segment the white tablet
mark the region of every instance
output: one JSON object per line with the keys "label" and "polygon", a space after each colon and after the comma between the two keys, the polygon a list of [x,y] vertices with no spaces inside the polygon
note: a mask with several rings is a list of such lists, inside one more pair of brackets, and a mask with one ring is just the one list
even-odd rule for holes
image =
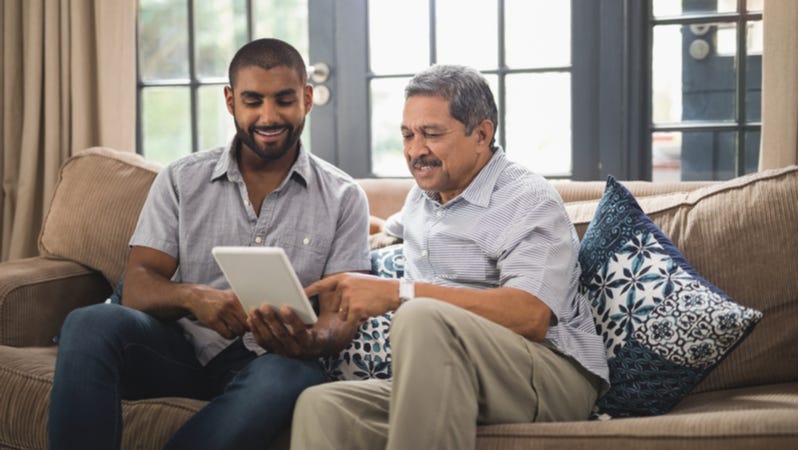
{"label": "white tablet", "polygon": [[307,324],[316,323],[317,317],[291,264],[283,249],[279,247],[225,247],[217,246],[212,249],[212,253],[231,287],[241,302],[246,311],[266,303],[277,309],[286,306],[291,307],[300,319]]}

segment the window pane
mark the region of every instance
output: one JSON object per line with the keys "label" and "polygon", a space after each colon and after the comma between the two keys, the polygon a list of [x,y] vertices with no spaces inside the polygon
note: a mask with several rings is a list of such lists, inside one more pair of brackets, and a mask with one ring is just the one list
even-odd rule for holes
{"label": "window pane", "polygon": [[764,1],[765,0],[747,0],[747,7],[748,11],[763,11]]}
{"label": "window pane", "polygon": [[680,26],[654,27],[653,37],[652,62],[652,114],[654,123],[675,123],[681,121],[682,103],[682,68],[680,51],[682,39]]}
{"label": "window pane", "polygon": [[[550,67],[569,66],[571,59],[571,25],[570,2],[565,1],[553,2],[549,0],[505,0],[505,28],[506,64],[511,68],[534,67]],[[537,20],[532,27],[531,18],[542,15],[545,11],[547,15],[547,20]]]}
{"label": "window pane", "polygon": [[[735,132],[672,132],[670,133],[654,133],[652,140],[652,181],[694,181],[725,180],[735,177]],[[745,132],[744,173],[757,172],[760,146],[760,131]]]}
{"label": "window pane", "polygon": [[749,131],[745,133],[745,146],[744,169],[744,174],[754,173],[759,170],[759,162],[761,142],[761,131]]}
{"label": "window pane", "polygon": [[[737,28],[736,24],[731,23],[729,24],[720,24],[717,30],[716,43],[717,53],[722,56],[733,56],[736,54],[737,38]],[[747,23],[747,36],[746,40],[747,46],[746,52],[750,55],[763,54],[763,21],[751,21]]]}
{"label": "window pane", "polygon": [[144,88],[142,92],[142,148],[144,157],[165,164],[191,152],[190,92],[188,87],[171,87],[167,88],[155,87],[153,88]]}
{"label": "window pane", "polygon": [[229,113],[225,104],[223,86],[221,85],[211,85],[199,87],[197,92],[198,108],[198,137],[199,135],[198,149],[201,150],[227,145],[235,132],[235,127],[233,118]]}
{"label": "window pane", "polygon": [[186,0],[140,0],[139,7],[139,29],[138,33],[139,65],[139,71],[141,79],[146,80],[172,78],[189,78],[188,59],[188,12]]}
{"label": "window pane", "polygon": [[751,121],[761,121],[762,63],[763,41],[763,21],[748,22],[746,79],[746,98],[745,102],[746,110],[746,120]]}
{"label": "window pane", "polygon": [[437,63],[466,65],[478,69],[496,69],[498,62],[497,2],[493,1],[481,0],[436,0],[436,19]]}
{"label": "window pane", "polygon": [[670,133],[653,133],[652,138],[652,181],[656,182],[681,181],[681,143],[682,133],[678,132],[672,132]]}
{"label": "window pane", "polygon": [[675,16],[683,14],[702,13],[721,12],[728,13],[737,11],[737,0],[652,0],[652,6],[653,16],[657,17],[670,16]]}
{"label": "window pane", "polygon": [[380,74],[405,73],[414,73],[428,66],[430,62],[429,47],[429,15],[428,0],[406,0],[402,2],[372,1],[368,3],[369,17],[369,32],[370,66],[373,73]]}
{"label": "window pane", "polygon": [[565,73],[549,73],[547,74],[528,74],[508,75],[507,80],[507,102],[506,133],[507,151],[509,158],[525,165],[537,173],[544,175],[570,175],[572,166],[571,153],[571,106],[570,75]]}
{"label": "window pane", "polygon": [[308,13],[308,0],[252,0],[253,24],[253,32],[254,38],[264,38],[271,37],[281,39],[293,45],[308,63],[309,46]]}
{"label": "window pane", "polygon": [[406,177],[410,176],[403,154],[403,147],[400,128],[404,103],[404,89],[409,80],[408,78],[390,78],[388,79],[376,79],[371,82],[372,113],[371,124],[372,172],[377,176],[383,176]]}
{"label": "window pane", "polygon": [[[653,33],[653,119],[655,123],[687,121],[732,120],[735,115],[736,84],[735,73],[735,58],[717,55],[715,48],[714,35],[710,30],[703,34],[699,34],[689,26],[668,25],[655,27]],[[715,29],[719,24],[712,24],[711,30]]]}
{"label": "window pane", "polygon": [[227,77],[228,63],[238,48],[247,42],[247,20],[244,0],[206,0],[194,2],[195,28],[195,57],[196,71],[198,78],[209,77]]}
{"label": "window pane", "polygon": [[738,0],[684,0],[684,4],[689,6],[685,6],[686,9],[693,12],[696,11],[706,11],[729,12],[736,12]]}
{"label": "window pane", "polygon": [[[727,180],[737,176],[735,172],[736,157],[736,132],[726,132],[697,131],[697,132],[670,133],[674,135],[682,135],[672,143],[673,147],[678,144],[679,150],[681,180],[688,181]],[[744,163],[745,161],[745,173],[757,171],[758,161],[760,133],[756,132],[746,133]],[[654,166],[655,162],[655,144],[654,146]]]}

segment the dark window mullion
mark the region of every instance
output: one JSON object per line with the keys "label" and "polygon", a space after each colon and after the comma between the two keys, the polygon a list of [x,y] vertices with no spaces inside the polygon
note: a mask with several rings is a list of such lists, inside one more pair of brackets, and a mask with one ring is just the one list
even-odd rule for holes
{"label": "dark window mullion", "polygon": [[194,0],[187,0],[188,14],[188,49],[189,75],[190,81],[189,85],[190,93],[190,110],[191,132],[191,145],[190,152],[193,153],[198,150],[199,143],[198,116],[197,97],[198,79],[196,71],[195,56],[195,35],[194,12]]}
{"label": "dark window mullion", "polygon": [[737,12],[725,13],[712,12],[708,13],[700,13],[666,17],[651,17],[651,25],[655,26],[666,25],[686,25],[712,23],[735,23],[744,18],[746,20],[760,20],[762,17],[762,13],[755,12],[751,13],[743,12]]}
{"label": "dark window mullion", "polygon": [[734,173],[737,177],[745,174],[745,132],[743,126],[746,120],[746,96],[747,82],[746,78],[747,60],[747,21],[745,17],[745,13],[747,8],[746,0],[737,0],[737,11],[739,14],[736,31],[737,40],[736,53],[736,91],[735,118],[737,125],[735,147]]}
{"label": "dark window mullion", "polygon": [[142,103],[143,97],[142,78],[140,68],[139,45],[139,16],[138,5],[137,8],[137,19],[135,29],[135,57],[137,82],[136,93],[136,137],[135,150],[137,154],[142,155],[143,153],[143,114]]}
{"label": "dark window mullion", "polygon": [[506,118],[507,105],[506,98],[506,82],[507,70],[505,50],[505,0],[498,0],[498,97],[497,101],[498,111],[498,123],[500,134],[499,146],[506,147],[506,137],[507,133]]}
{"label": "dark window mullion", "polygon": [[437,63],[437,48],[436,50],[437,42],[436,33],[437,29],[436,24],[436,0],[429,0],[429,34],[430,32],[429,41],[429,61],[431,65]]}
{"label": "dark window mullion", "polygon": [[247,42],[251,42],[253,39],[253,30],[254,26],[253,21],[254,19],[252,5],[252,0],[246,0],[245,4],[245,8],[247,29]]}

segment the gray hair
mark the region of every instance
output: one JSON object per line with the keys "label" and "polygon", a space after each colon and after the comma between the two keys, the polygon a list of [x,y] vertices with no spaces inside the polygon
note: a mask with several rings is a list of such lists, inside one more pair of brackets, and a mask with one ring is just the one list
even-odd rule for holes
{"label": "gray hair", "polygon": [[[413,96],[438,96],[450,102],[450,113],[452,117],[465,125],[465,135],[471,134],[475,127],[488,118],[493,125],[496,134],[498,119],[497,107],[493,95],[485,78],[476,70],[470,67],[455,65],[434,65],[416,74],[409,82],[405,89],[405,100]],[[490,149],[495,150],[495,139],[493,134],[490,144]]]}

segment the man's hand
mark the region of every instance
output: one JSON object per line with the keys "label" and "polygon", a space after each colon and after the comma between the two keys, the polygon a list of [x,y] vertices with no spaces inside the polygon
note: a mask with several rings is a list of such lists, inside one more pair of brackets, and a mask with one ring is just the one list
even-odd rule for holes
{"label": "man's hand", "polygon": [[370,235],[369,239],[370,245],[370,249],[374,250],[403,242],[402,239],[388,234],[384,232],[380,232],[375,234]]}
{"label": "man's hand", "polygon": [[201,286],[196,286],[193,295],[190,310],[200,323],[212,329],[227,339],[232,339],[243,334],[248,331],[247,316],[237,297],[232,290],[218,290]]}
{"label": "man's hand", "polygon": [[327,277],[312,284],[305,289],[306,295],[310,297],[314,295],[332,295],[333,301],[339,303],[338,314],[340,319],[344,321],[354,320],[361,322],[372,316],[380,315],[395,309],[399,306],[399,298],[398,294],[399,284],[397,280],[389,279],[358,273],[342,273],[333,276]]}
{"label": "man's hand", "polygon": [[263,348],[269,352],[297,358],[307,358],[319,356],[320,352],[317,343],[317,329],[306,325],[300,320],[291,308],[283,307],[277,312],[270,306],[265,304],[258,308],[253,308],[247,318],[247,323],[254,336],[257,343]]}

